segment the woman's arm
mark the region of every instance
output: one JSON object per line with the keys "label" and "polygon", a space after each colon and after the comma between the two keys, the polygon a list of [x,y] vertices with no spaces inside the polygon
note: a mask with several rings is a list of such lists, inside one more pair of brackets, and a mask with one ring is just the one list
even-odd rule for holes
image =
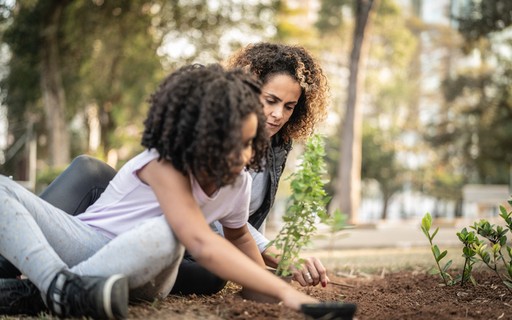
{"label": "woman's arm", "polygon": [[138,172],[139,178],[150,186],[154,191],[166,218],[172,229],[180,241],[195,258],[201,264],[220,277],[238,283],[243,286],[274,297],[283,301],[286,306],[299,310],[301,304],[317,302],[317,300],[296,290],[286,283],[268,272],[237,249],[229,242],[212,231],[205,220],[199,207],[193,197],[189,179],[178,171],[169,162],[153,160]]}
{"label": "woman's arm", "polygon": [[[298,282],[303,286],[315,286],[320,283],[325,287],[329,281],[327,275],[327,271],[319,259],[315,257],[304,258],[304,263],[300,269],[292,268],[293,279]],[[255,228],[252,225],[248,224],[248,228],[251,235],[259,245],[257,246],[267,246],[266,248],[262,250],[261,255],[266,266],[273,268],[277,268],[279,261],[278,255],[281,253],[273,246],[268,247],[269,241]],[[305,276],[305,272],[309,272],[311,276],[311,281]]]}
{"label": "woman's arm", "polygon": [[265,267],[265,264],[256,244],[256,243],[248,229],[247,223],[241,228],[235,229],[223,227],[223,233],[225,238],[233,244],[233,245],[263,268]]}
{"label": "woman's arm", "polygon": [[[298,269],[292,266],[293,279],[298,282],[303,286],[307,286],[310,285],[315,286],[321,283],[325,287],[329,281],[329,279],[327,275],[327,271],[319,259],[315,257],[310,257],[306,258],[303,258],[304,262],[302,266]],[[277,256],[281,253],[278,249],[273,246],[268,246],[261,254],[266,265],[273,268],[276,268],[279,262],[279,258]],[[311,276],[312,281],[308,281],[308,279],[305,275],[308,271]]]}

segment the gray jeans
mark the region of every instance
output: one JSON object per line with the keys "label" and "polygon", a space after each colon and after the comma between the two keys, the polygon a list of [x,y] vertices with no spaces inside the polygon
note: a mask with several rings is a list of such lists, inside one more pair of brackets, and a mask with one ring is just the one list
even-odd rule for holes
{"label": "gray jeans", "polygon": [[174,284],[184,248],[174,235],[164,216],[153,218],[111,240],[75,217],[70,215],[48,203],[5,176],[0,175],[0,254],[12,263],[40,289],[44,296],[57,272],[65,268],[78,275],[99,276],[105,277],[115,274],[123,274],[129,277],[130,298],[149,300],[166,297]]}

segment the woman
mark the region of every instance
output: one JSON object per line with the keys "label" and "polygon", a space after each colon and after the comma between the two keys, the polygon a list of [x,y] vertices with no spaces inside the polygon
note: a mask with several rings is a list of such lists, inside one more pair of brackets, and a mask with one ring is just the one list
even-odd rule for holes
{"label": "woman", "polygon": [[[320,66],[304,47],[263,42],[246,46],[231,56],[225,65],[230,68],[241,68],[257,76],[263,84],[260,99],[263,104],[267,130],[271,138],[271,146],[266,161],[265,170],[261,172],[250,172],[253,178],[250,209],[249,228],[259,248],[266,265],[276,268],[278,261],[275,255],[278,251],[272,247],[266,248],[269,242],[260,231],[264,229],[264,223],[274,203],[279,181],[294,140],[303,140],[312,134],[317,124],[326,117],[327,109],[327,98],[328,88],[326,78]],[[187,253],[180,266],[176,282],[171,293],[178,294],[212,294],[221,290],[226,282],[212,274],[195,262]],[[302,270],[294,270],[293,278],[303,286],[322,284],[323,287],[329,281],[323,264],[316,257],[310,257],[305,260]]]}

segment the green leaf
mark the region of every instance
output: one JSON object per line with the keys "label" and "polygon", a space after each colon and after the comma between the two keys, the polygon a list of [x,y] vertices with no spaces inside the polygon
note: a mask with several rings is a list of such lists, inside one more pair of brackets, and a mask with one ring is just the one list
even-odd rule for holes
{"label": "green leaf", "polygon": [[452,260],[449,260],[442,269],[443,272],[445,272],[449,269],[452,264]]}
{"label": "green leaf", "polygon": [[446,249],[445,251],[444,251],[439,255],[438,259],[439,261],[445,257],[447,253]]}
{"label": "green leaf", "polygon": [[424,226],[421,226],[421,229],[422,231],[429,240],[432,240],[428,231]]}
{"label": "green leaf", "polygon": [[421,224],[424,229],[428,232],[430,230],[432,222],[432,218],[429,212],[428,214],[428,211],[422,219],[422,224]]}
{"label": "green leaf", "polygon": [[432,251],[437,262],[438,260],[439,262],[438,256],[439,258],[440,252],[440,251],[437,245],[433,245],[435,246],[432,246]]}
{"label": "green leaf", "polygon": [[433,239],[435,237],[439,230],[439,227],[437,227],[433,233],[431,237]]}

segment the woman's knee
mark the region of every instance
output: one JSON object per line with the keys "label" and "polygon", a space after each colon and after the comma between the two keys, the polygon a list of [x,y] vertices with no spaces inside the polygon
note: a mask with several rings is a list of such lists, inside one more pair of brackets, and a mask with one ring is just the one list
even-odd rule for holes
{"label": "woman's knee", "polygon": [[191,257],[187,255],[180,265],[176,281],[172,289],[171,293],[176,294],[181,294],[185,295],[192,294],[196,294],[209,295],[214,294],[222,290],[226,286],[227,281],[219,277],[200,265]]}

